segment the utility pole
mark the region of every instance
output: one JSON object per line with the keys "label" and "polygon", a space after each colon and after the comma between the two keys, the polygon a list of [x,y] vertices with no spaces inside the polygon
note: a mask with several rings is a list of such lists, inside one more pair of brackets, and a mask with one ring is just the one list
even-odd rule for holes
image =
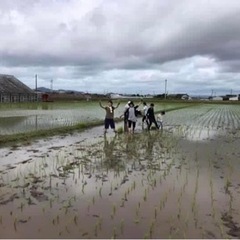
{"label": "utility pole", "polygon": [[51,89],[51,92],[53,92],[53,79],[51,79],[50,83],[51,81],[51,87],[50,85]]}
{"label": "utility pole", "polygon": [[167,79],[165,79],[165,98],[166,100],[167,90]]}
{"label": "utility pole", "polygon": [[37,91],[37,77],[38,77],[36,73],[35,78],[35,91]]}

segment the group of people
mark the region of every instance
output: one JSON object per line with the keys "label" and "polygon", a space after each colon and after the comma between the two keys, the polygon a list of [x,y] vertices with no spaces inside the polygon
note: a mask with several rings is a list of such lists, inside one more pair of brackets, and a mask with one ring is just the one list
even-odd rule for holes
{"label": "group of people", "polygon": [[[165,115],[165,111],[161,111],[158,115],[157,113],[157,118],[155,118],[154,108],[154,104],[152,103],[148,107],[146,102],[141,101],[138,105],[134,105],[133,101],[128,101],[124,108],[124,113],[120,116],[124,118],[124,130],[125,132],[134,133],[138,116],[142,116],[142,125],[146,124],[149,131],[151,127],[153,123],[154,123],[157,129],[163,129],[163,115]],[[120,103],[120,102],[115,106],[113,106],[113,104],[112,100],[109,100],[107,106],[103,106],[100,100],[99,104],[101,108],[105,109],[106,113],[104,123],[104,133],[106,133],[108,128],[111,127],[116,134],[116,132],[114,118],[114,110],[119,107]],[[138,109],[141,104],[143,104],[143,108],[142,111],[138,110]]]}

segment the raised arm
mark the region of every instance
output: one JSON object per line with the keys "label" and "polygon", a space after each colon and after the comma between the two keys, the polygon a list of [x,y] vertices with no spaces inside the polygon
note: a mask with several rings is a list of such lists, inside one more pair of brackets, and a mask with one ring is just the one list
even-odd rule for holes
{"label": "raised arm", "polygon": [[115,109],[119,107],[120,103],[120,102],[119,100],[115,108]]}
{"label": "raised arm", "polygon": [[101,108],[105,109],[105,108],[102,104],[100,100],[99,103],[99,104]]}

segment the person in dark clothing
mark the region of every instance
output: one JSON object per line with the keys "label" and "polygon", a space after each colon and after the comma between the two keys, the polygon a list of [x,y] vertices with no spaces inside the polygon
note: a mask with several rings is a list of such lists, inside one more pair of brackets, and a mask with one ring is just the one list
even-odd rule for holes
{"label": "person in dark clothing", "polygon": [[[135,107],[132,101],[128,101],[128,103],[126,104],[124,108],[124,113],[119,117],[122,118],[123,116],[124,120],[124,132],[129,132],[129,111],[131,105],[132,107],[132,104],[135,110],[135,115],[136,117],[141,116],[141,111],[140,111],[136,109],[140,106],[138,105],[141,105],[141,102],[137,105]],[[136,121],[134,121],[135,123],[136,126]],[[134,125],[133,123],[132,125]],[[130,127],[131,129],[131,126]],[[134,127],[135,129],[135,126]]]}
{"label": "person in dark clothing", "polygon": [[156,121],[155,116],[154,109],[154,105],[155,104],[151,103],[149,108],[148,109],[146,116],[147,116],[148,122],[148,129],[149,131],[153,122],[158,130],[159,128],[159,127]]}

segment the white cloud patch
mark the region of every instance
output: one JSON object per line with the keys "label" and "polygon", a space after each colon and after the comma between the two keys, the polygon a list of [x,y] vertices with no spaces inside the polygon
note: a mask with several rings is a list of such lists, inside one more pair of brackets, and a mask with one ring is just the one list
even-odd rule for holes
{"label": "white cloud patch", "polygon": [[29,86],[34,88],[34,76],[37,72],[39,79],[39,83],[47,87],[48,81],[54,79],[54,89],[70,88],[82,91],[102,92],[106,91],[136,93],[162,93],[165,79],[168,79],[168,92],[207,93],[213,88],[218,89],[219,93],[226,93],[227,89],[238,89],[240,58],[240,5],[238,0],[221,1],[217,0],[208,1],[176,0],[137,0],[116,1],[108,0],[35,0],[1,0],[0,5],[0,73],[13,74]]}

